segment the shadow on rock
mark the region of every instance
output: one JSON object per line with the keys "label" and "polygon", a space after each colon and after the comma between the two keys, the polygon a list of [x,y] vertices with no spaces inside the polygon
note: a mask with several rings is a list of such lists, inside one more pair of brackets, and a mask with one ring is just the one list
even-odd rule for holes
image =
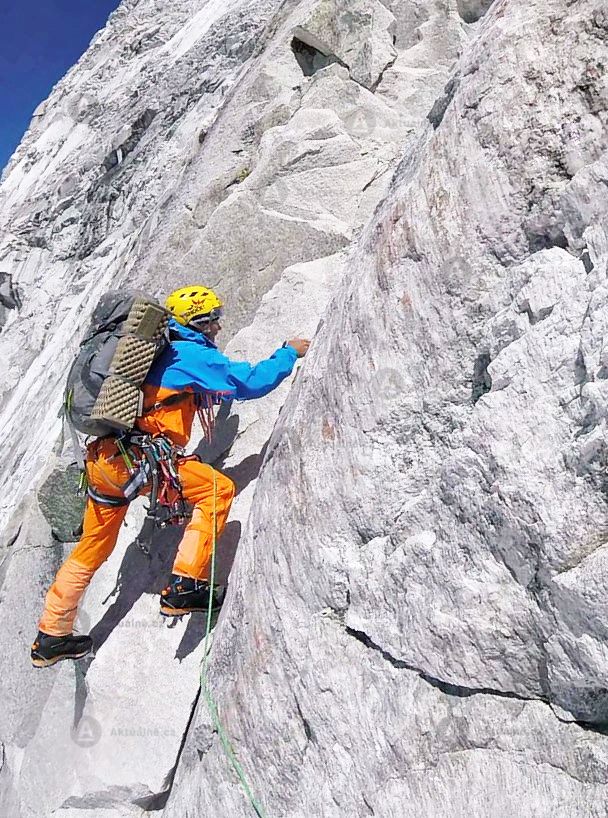
{"label": "shadow on rock", "polygon": [[183,528],[166,528],[155,531],[149,546],[149,554],[145,554],[135,543],[131,543],[126,550],[119,572],[116,586],[106,599],[106,602],[115,596],[114,601],[102,618],[90,632],[96,651],[102,646],[119,623],[125,618],[139,598],[145,593],[158,594],[167,583],[171,570],[178,544],[183,532]]}
{"label": "shadow on rock", "polygon": [[223,456],[213,465],[235,482],[238,495],[254,480],[258,478],[268,445],[267,440],[261,451],[256,454],[250,455],[234,466],[225,468],[221,467],[227,456]]}
{"label": "shadow on rock", "polygon": [[[175,658],[180,662],[192,653],[204,639],[207,625],[207,614],[203,613],[195,613],[188,616],[190,617],[185,631],[175,654]],[[211,629],[213,629],[217,623],[220,612],[215,612],[212,614]]]}
{"label": "shadow on rock", "polygon": [[200,441],[194,452],[203,462],[213,464],[220,458],[227,456],[237,436],[238,432],[240,419],[238,414],[231,414],[232,400],[221,404],[215,419],[213,438],[210,443],[204,439]]}
{"label": "shadow on rock", "polygon": [[[106,599],[107,602],[114,597],[114,601],[90,632],[96,652],[101,647],[143,594],[159,594],[168,581],[179,542],[183,533],[183,528],[167,528],[155,532],[147,555],[132,542],[126,550],[119,572],[116,586]],[[216,575],[218,584],[226,584],[232,567],[241,533],[241,523],[237,521],[228,524],[218,544]],[[181,660],[191,653],[200,643],[204,635],[204,621],[192,615],[176,653],[176,658]],[[83,668],[85,676],[89,665]]]}

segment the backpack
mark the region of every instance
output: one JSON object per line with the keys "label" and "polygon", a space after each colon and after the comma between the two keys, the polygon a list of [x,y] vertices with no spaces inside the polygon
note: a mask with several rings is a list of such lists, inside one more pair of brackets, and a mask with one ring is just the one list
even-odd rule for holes
{"label": "backpack", "polygon": [[141,389],[152,364],[168,343],[167,325],[169,314],[155,299],[137,290],[122,290],[107,292],[99,301],[92,315],[91,322],[76,358],[69,371],[64,397],[64,411],[74,438],[76,430],[86,435],[98,437],[131,431],[143,409],[143,393]]}

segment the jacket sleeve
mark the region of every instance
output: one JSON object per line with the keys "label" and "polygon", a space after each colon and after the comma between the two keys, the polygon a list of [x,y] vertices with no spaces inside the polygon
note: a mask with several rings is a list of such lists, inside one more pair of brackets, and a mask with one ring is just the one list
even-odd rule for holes
{"label": "jacket sleeve", "polygon": [[292,347],[286,346],[279,349],[269,358],[254,365],[244,362],[232,361],[216,348],[202,350],[195,344],[175,344],[176,349],[170,366],[165,368],[165,373],[161,385],[174,389],[192,388],[196,391],[206,391],[222,393],[226,399],[248,400],[262,397],[274,390],[292,372],[297,359],[297,351]]}
{"label": "jacket sleeve", "polygon": [[226,381],[236,392],[235,396],[236,400],[245,400],[263,397],[272,391],[287,377],[291,374],[298,357],[295,349],[289,345],[279,349],[269,358],[254,365],[244,362],[235,362],[225,358],[227,367]]}

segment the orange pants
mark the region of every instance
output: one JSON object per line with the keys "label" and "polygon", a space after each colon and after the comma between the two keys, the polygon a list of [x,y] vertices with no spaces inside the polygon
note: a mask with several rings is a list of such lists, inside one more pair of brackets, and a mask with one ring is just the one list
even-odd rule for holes
{"label": "orange pants", "polygon": [[[86,506],[81,539],[58,572],[54,582],[47,594],[39,628],[44,633],[57,636],[71,634],[77,613],[78,605],[95,572],[109,556],[114,549],[128,506],[111,507],[98,504],[89,499]],[[208,465],[192,460],[184,460],[177,464],[184,498],[194,506],[193,516],[186,528],[178,549],[172,572],[178,575],[207,580],[212,553],[214,517],[218,537],[224,529],[235,492],[234,482]],[[89,482],[97,491],[105,495],[122,497],[121,488],[129,478],[129,472],[112,439],[102,439],[91,443],[88,449],[87,472]]]}

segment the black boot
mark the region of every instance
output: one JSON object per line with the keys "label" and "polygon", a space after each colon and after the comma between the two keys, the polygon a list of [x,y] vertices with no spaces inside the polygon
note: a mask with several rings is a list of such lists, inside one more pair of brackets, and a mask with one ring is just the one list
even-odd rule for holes
{"label": "black boot", "polygon": [[[210,592],[208,582],[171,574],[170,585],[161,592],[160,613],[165,616],[180,616],[187,613],[198,612],[207,612],[209,604]],[[217,586],[215,586],[211,595],[211,603],[212,611],[219,611],[222,605],[224,597],[224,590]]]}
{"label": "black boot", "polygon": [[51,636],[39,631],[31,649],[32,664],[36,667],[45,667],[50,666],[63,659],[78,659],[83,657],[91,651],[93,643],[91,637],[86,635]]}

